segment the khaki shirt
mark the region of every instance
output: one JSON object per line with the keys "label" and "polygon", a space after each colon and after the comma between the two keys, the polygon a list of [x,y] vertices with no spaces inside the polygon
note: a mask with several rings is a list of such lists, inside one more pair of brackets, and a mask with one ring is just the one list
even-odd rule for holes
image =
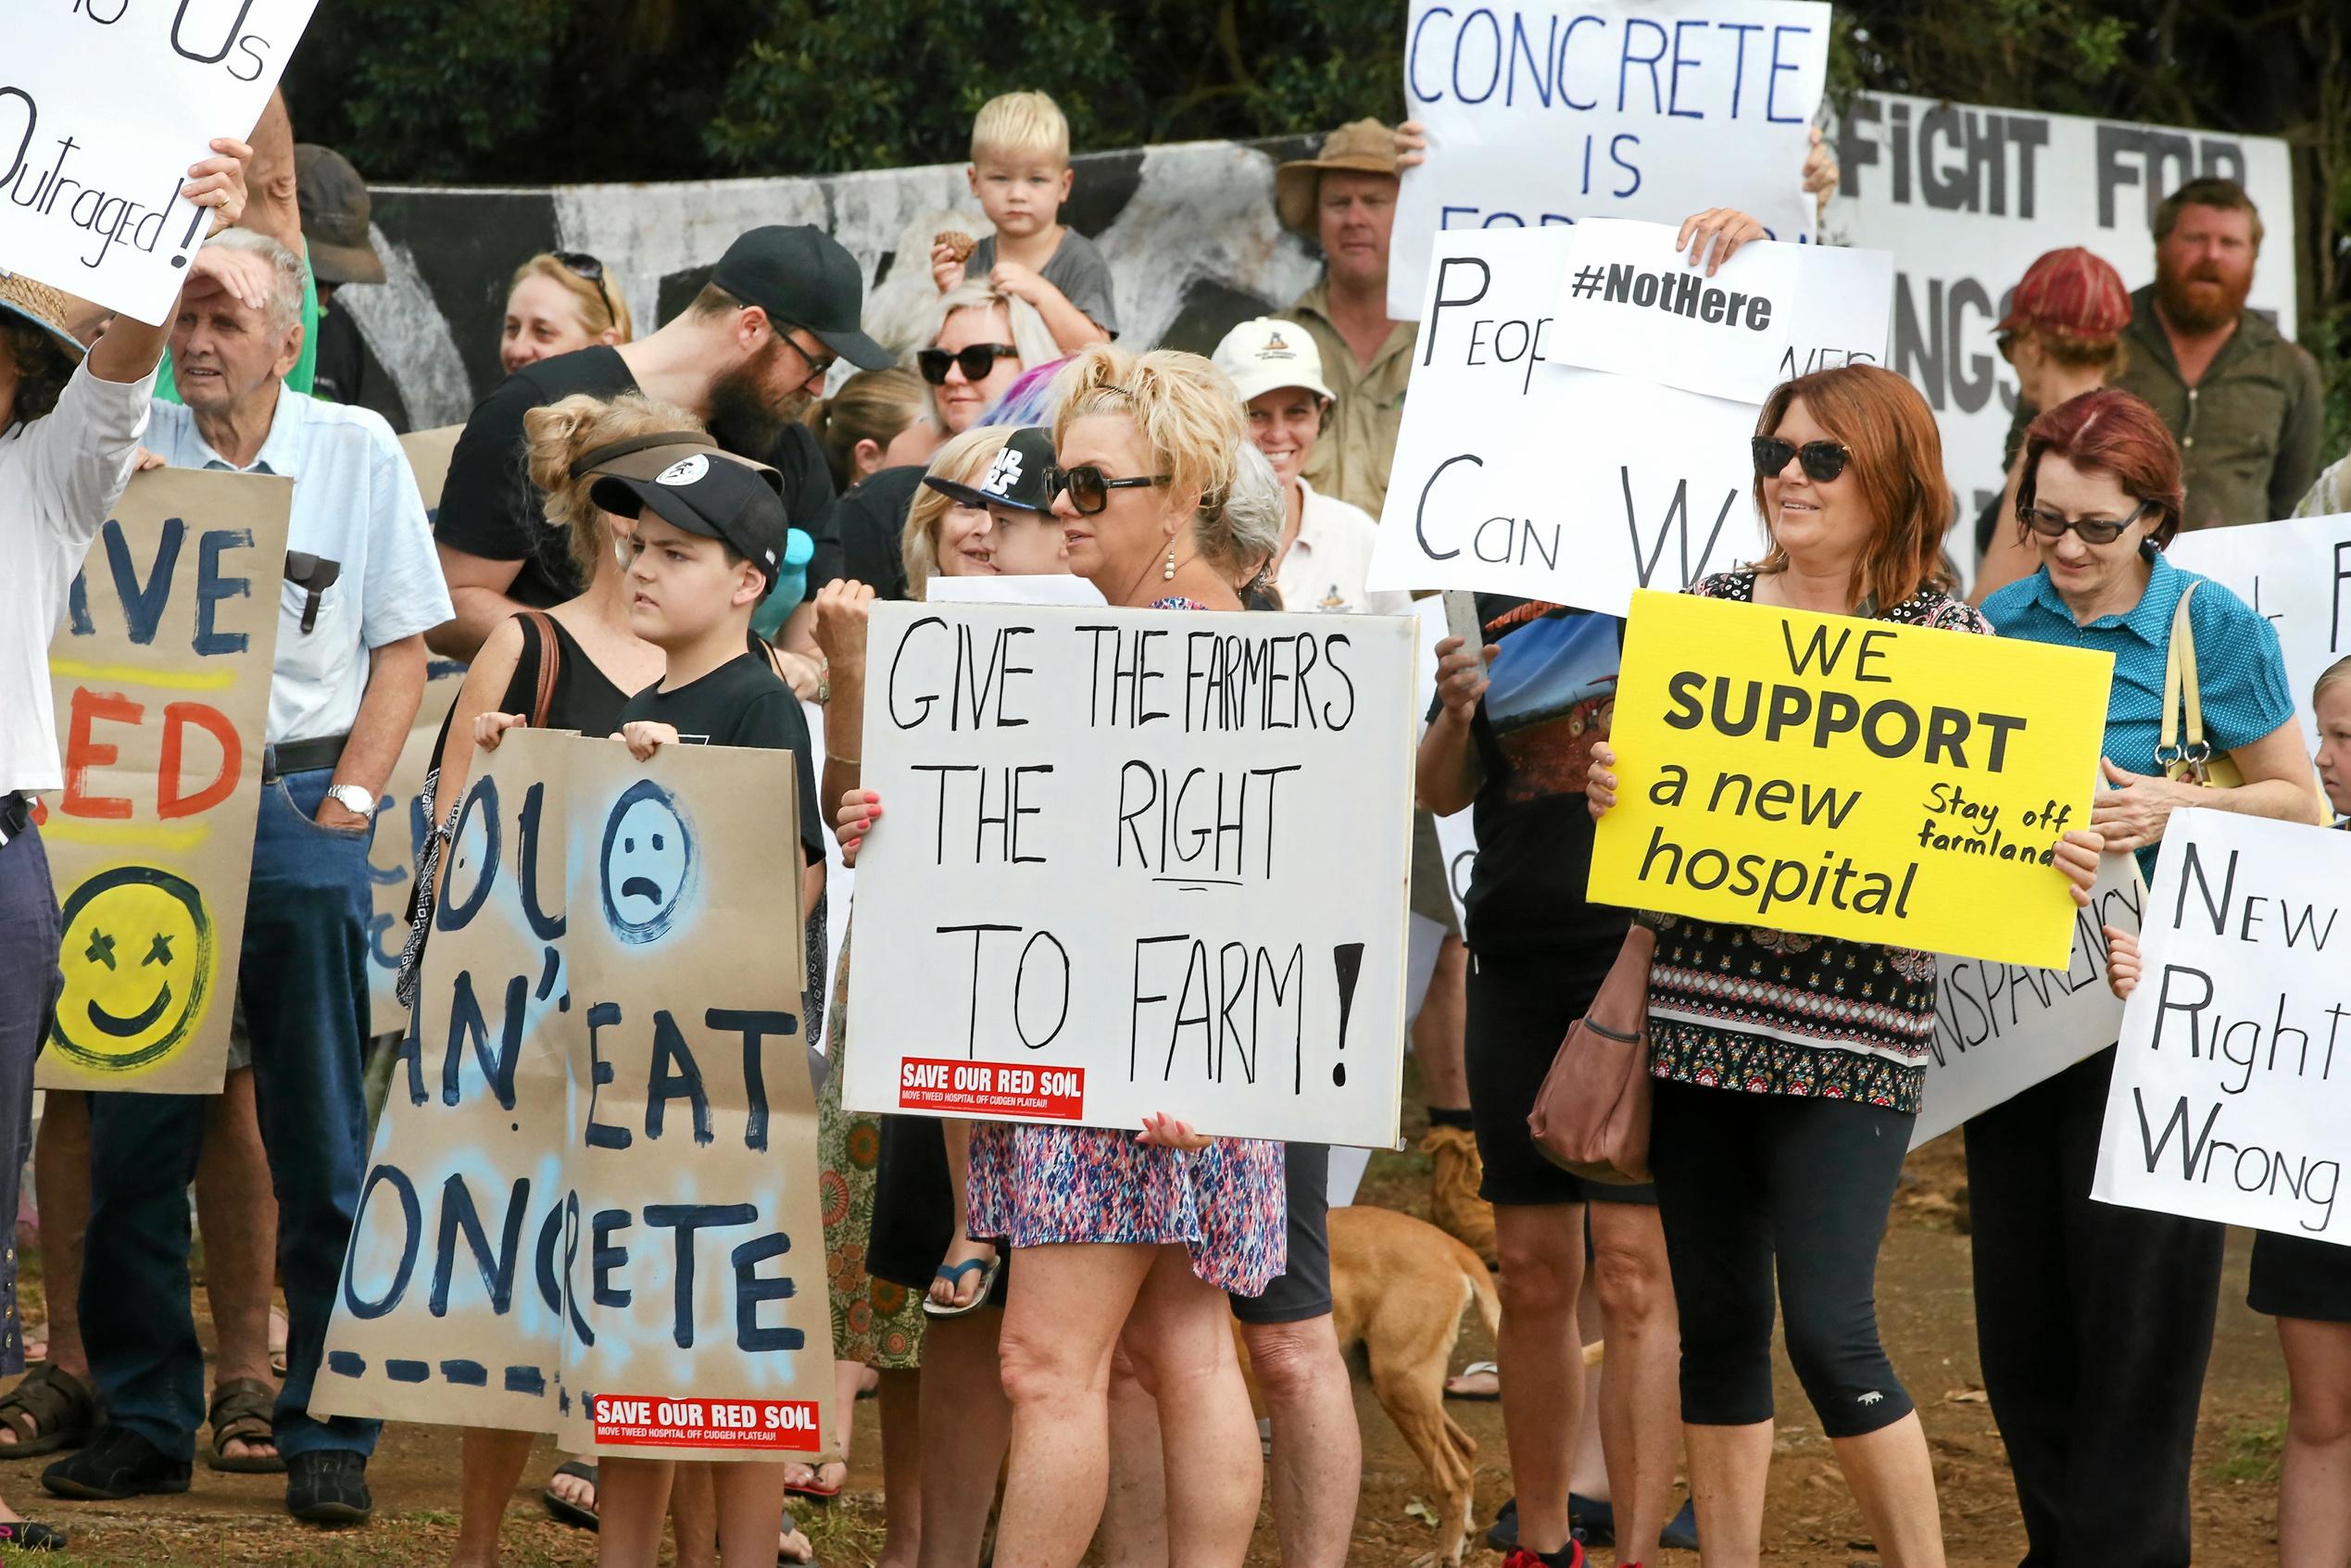
{"label": "khaki shirt", "polygon": [[2307,352],[2283,337],[2269,321],[2248,310],[2194,388],[2184,382],[2153,303],[2152,284],[2132,294],[2133,318],[2125,332],[2130,363],[2115,384],[2149,401],[2182,447],[2185,489],[2183,530],[2265,521],[2288,517],[2309,490],[2320,470],[2324,420],[2323,395],[2315,361]]}
{"label": "khaki shirt", "polygon": [[1330,423],[1319,439],[1302,475],[1320,493],[1337,496],[1378,519],[1382,512],[1417,339],[1417,323],[1395,321],[1369,367],[1361,367],[1329,316],[1327,279],[1312,287],[1286,314],[1304,327],[1318,345],[1326,383],[1336,398]]}

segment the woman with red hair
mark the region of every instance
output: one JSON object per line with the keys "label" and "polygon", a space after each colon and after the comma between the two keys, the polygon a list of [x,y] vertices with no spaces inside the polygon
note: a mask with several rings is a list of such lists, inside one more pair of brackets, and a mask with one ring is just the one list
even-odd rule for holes
{"label": "woman with red hair", "polygon": [[[1757,1562],[1773,1429],[1771,1352],[1775,1261],[1788,1352],[1890,1568],[1938,1568],[1943,1560],[1933,1475],[1921,1424],[1879,1340],[1874,1297],[1876,1257],[1915,1119],[1936,1011],[1936,959],[1929,952],[1678,917],[1641,915],[1631,941],[1654,944],[1646,1012],[1654,1086],[1651,1157],[1681,1328],[1681,1399],[1691,1479],[1707,1564],[1749,1568]],[[1876,367],[1851,365],[1785,383],[1766,401],[1754,436],[1754,497],[1772,547],[1753,568],[1706,578],[1691,591],[1709,596],[1983,635],[1992,629],[1946,578],[1940,555],[1952,513],[1935,421],[1921,395],[1902,377]],[[2082,902],[2098,859],[2095,836],[2075,833],[2054,848]],[[1616,804],[1616,755],[1594,746],[1586,797],[1595,818]]]}
{"label": "woman with red hair", "polygon": [[[2009,1454],[2033,1562],[2189,1563],[2189,1477],[2198,1402],[2215,1323],[2224,1233],[2217,1223],[2093,1202],[2089,1196],[2115,1052],[2111,1047],[1969,1122],[1967,1133],[1978,1330],[1986,1390]],[[2219,584],[2175,568],[2160,553],[2180,525],[2182,492],[2181,454],[2155,409],[2130,393],[2102,388],[2043,411],[2027,430],[2018,501],[2018,533],[2039,552],[2039,570],[1988,596],[1982,608],[2003,635],[2109,652],[2115,661],[2093,826],[2110,853],[2135,851],[2149,874],[2171,810],[2186,805],[2314,822],[2317,804],[2278,639],[2270,623]],[[2178,717],[2164,712],[2166,659],[2186,599],[2206,741],[2232,760],[2243,784],[2218,788],[2189,773],[2204,765],[2166,746]]]}

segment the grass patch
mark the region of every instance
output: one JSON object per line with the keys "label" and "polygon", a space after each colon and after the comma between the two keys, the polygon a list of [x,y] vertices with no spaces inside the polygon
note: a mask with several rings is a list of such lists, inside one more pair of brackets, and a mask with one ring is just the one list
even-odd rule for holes
{"label": "grass patch", "polygon": [[2220,1479],[2234,1483],[2274,1484],[2278,1479],[2286,1423],[2282,1416],[2270,1422],[2233,1424],[2226,1438],[2226,1450],[2216,1471]]}

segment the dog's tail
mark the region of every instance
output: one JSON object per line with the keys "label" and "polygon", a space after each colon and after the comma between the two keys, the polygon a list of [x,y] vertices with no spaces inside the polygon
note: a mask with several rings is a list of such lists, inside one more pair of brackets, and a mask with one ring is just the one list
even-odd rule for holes
{"label": "dog's tail", "polygon": [[1460,1263],[1470,1301],[1474,1303],[1489,1336],[1496,1336],[1499,1331],[1500,1309],[1498,1294],[1491,1273],[1474,1251],[1465,1245],[1459,1245]]}

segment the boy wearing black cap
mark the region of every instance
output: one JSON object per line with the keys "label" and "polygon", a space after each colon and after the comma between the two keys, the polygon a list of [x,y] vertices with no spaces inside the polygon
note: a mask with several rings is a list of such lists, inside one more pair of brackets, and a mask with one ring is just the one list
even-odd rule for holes
{"label": "boy wearing black cap", "polygon": [[1050,514],[1056,489],[1052,431],[1045,427],[1025,427],[1013,433],[976,486],[927,474],[922,482],[962,506],[985,508],[990,515],[989,559],[997,574],[1024,576],[1068,573],[1067,541],[1059,520]]}

